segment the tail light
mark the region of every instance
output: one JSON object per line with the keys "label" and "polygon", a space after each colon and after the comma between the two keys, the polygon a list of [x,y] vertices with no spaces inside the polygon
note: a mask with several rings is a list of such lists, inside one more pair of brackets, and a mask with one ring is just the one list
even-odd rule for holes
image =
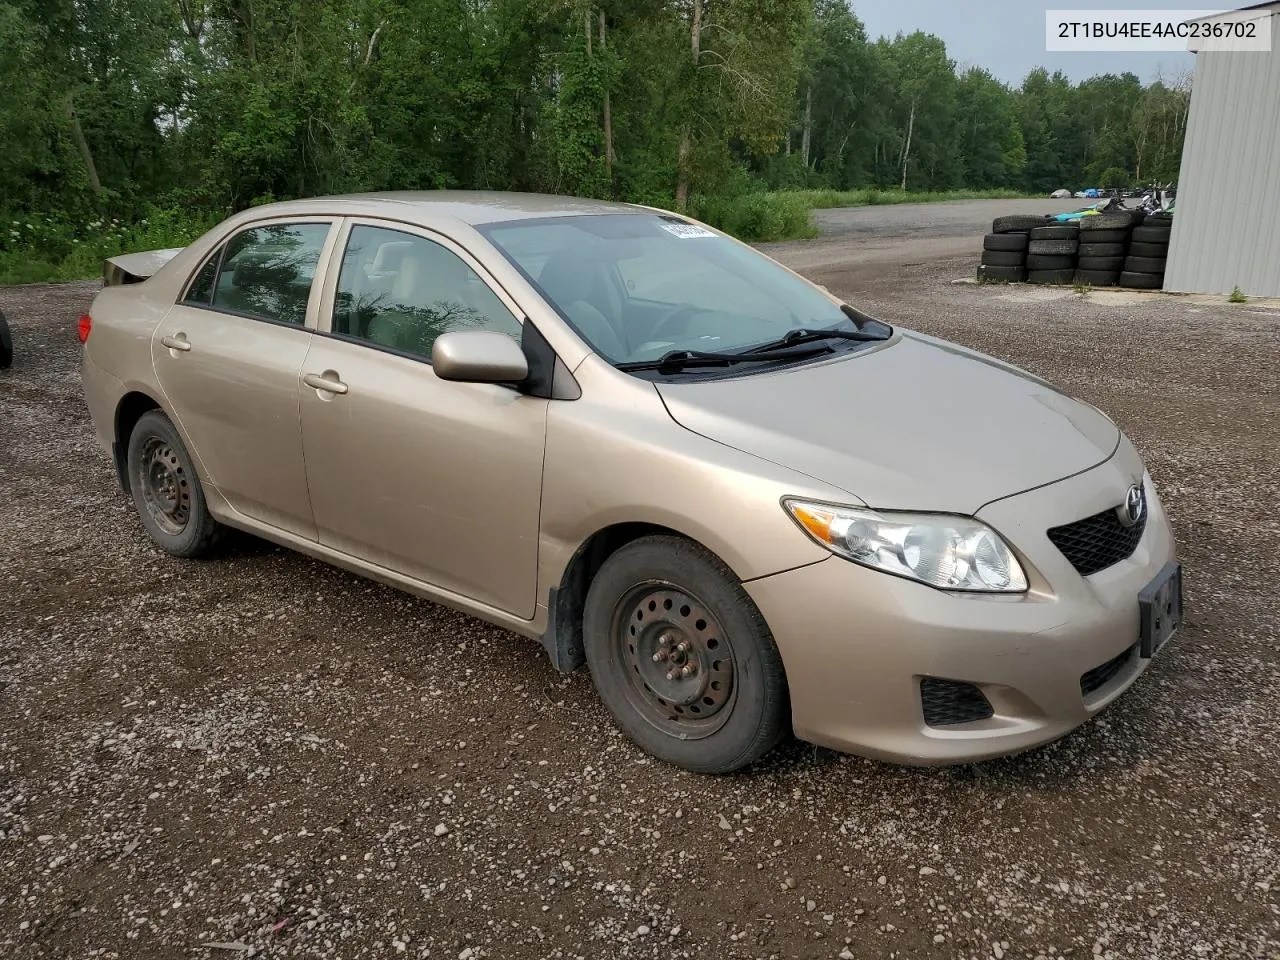
{"label": "tail light", "polygon": [[79,341],[83,344],[88,340],[92,327],[92,319],[90,315],[86,313],[81,315],[78,322],[78,335]]}

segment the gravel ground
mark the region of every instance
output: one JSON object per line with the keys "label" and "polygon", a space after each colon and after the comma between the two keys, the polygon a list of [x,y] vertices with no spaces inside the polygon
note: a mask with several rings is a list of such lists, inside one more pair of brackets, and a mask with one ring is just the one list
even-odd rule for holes
{"label": "gravel ground", "polygon": [[1014,759],[936,771],[895,768],[790,742],[752,773],[722,779],[689,775],[647,759],[607,722],[584,672],[560,678],[532,642],[245,537],[212,562],[173,561],[150,547],[94,441],[80,395],[74,323],[96,288],[91,284],[0,289],[0,303],[15,327],[17,366],[0,377],[0,957],[143,958],[269,956],[488,958],[1280,958],[1280,679],[1277,443],[1280,439],[1280,312],[1159,297],[1111,307],[1065,292],[951,284],[972,271],[972,258],[861,262],[855,234],[773,249],[871,313],[991,352],[1050,378],[1111,413],[1142,450],[1174,520],[1186,568],[1188,623],[1137,685],[1099,718],[1060,742]]}

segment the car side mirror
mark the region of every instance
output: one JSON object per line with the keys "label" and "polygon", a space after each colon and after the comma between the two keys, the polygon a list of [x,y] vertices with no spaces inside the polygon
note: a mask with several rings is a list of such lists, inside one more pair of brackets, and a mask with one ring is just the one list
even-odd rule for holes
{"label": "car side mirror", "polygon": [[434,374],[442,380],[479,383],[519,383],[529,376],[528,362],[520,344],[508,335],[492,331],[455,331],[438,336],[432,346],[432,363]]}

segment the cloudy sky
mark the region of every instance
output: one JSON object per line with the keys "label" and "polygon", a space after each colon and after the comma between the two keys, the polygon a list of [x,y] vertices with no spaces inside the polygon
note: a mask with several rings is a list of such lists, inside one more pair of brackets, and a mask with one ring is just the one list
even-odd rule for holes
{"label": "cloudy sky", "polygon": [[1076,81],[1101,73],[1133,72],[1146,82],[1162,71],[1167,75],[1193,68],[1195,58],[1191,53],[1049,52],[1045,51],[1045,11],[1049,9],[1229,9],[1221,4],[1191,0],[1127,0],[1117,3],[1106,0],[1084,0],[1072,3],[1067,0],[852,0],[852,6],[872,38],[920,29],[942,37],[950,55],[961,66],[976,65],[985,67],[1001,80],[1017,85],[1034,66],[1059,69]]}

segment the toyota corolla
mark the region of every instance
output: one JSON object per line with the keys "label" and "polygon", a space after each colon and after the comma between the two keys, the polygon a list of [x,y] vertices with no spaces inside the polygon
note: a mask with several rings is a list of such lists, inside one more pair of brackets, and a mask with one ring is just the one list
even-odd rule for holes
{"label": "toyota corolla", "polygon": [[1012,753],[1064,736],[1127,689],[1180,624],[1182,583],[1169,522],[1138,453],[1108,416],[1009,364],[869,317],[759,253],[699,223],[657,209],[558,197],[434,192],[321,198],[255,207],[232,217],[185,249],[117,257],[106,265],[107,284],[81,322],[84,391],[99,436],[150,538],[174,556],[195,557],[214,549],[223,530],[234,527],[538,639],[561,672],[586,664],[603,703],[625,734],[655,756],[695,771],[728,772],[762,757],[786,734],[852,753],[919,765],[963,762]]}

